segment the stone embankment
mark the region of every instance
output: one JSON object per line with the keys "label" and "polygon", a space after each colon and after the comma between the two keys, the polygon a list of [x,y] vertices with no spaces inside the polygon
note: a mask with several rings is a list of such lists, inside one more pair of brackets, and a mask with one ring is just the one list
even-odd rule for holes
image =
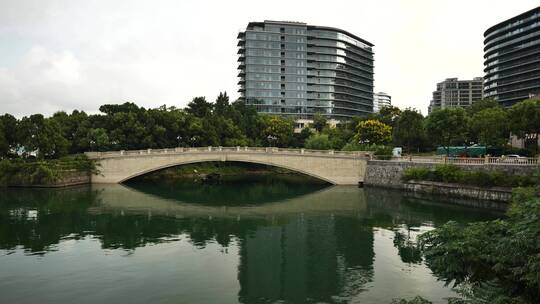
{"label": "stone embankment", "polygon": [[[405,170],[413,167],[434,168],[441,164],[431,163],[425,163],[371,160],[367,164],[364,185],[369,186],[398,189],[408,191],[413,193],[422,194],[490,201],[509,202],[511,198],[511,188],[493,187],[487,188],[457,184],[442,183],[426,181],[411,181],[405,182],[402,178]],[[529,175],[533,174],[538,170],[538,166],[528,166],[507,164],[503,165],[491,164],[486,164],[482,165],[456,165],[464,170],[471,171],[479,170],[490,171],[500,170],[510,175]]]}
{"label": "stone embankment", "polygon": [[90,184],[91,180],[91,173],[87,171],[80,171],[75,170],[68,172],[63,172],[61,177],[57,178],[53,181],[42,183],[8,183],[8,187],[24,187],[47,188],[57,188],[73,186],[88,184]]}

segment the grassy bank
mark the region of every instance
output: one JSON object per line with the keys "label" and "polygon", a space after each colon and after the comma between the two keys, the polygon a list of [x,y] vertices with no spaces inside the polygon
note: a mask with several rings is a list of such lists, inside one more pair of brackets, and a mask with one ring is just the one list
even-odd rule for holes
{"label": "grassy bank", "polygon": [[517,187],[527,187],[536,185],[540,179],[540,174],[530,175],[512,175],[499,170],[491,171],[468,171],[454,165],[440,165],[433,169],[421,167],[409,168],[404,171],[403,178],[404,181],[414,180],[419,181],[427,181],[453,183],[466,185],[470,185],[484,187],[506,187],[510,188]]}
{"label": "grassy bank", "polygon": [[53,185],[69,175],[77,172],[86,173],[93,173],[97,172],[95,164],[84,155],[76,155],[53,160],[19,159],[5,159],[0,161],[0,186],[25,186],[48,185]]}

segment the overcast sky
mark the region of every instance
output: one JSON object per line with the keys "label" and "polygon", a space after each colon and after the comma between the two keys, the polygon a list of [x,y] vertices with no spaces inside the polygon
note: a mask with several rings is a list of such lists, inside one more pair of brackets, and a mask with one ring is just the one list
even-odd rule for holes
{"label": "overcast sky", "polygon": [[233,99],[237,98],[237,34],[249,21],[278,20],[302,21],[311,24],[342,28],[375,44],[375,90],[390,93],[394,106],[420,108],[425,114],[436,83],[449,77],[470,78],[483,75],[483,33],[488,27],[537,6],[539,0],[490,0],[416,1],[380,0],[375,1],[353,0],[268,1],[198,0],[154,1],[84,0],[0,0],[0,113],[7,112],[19,116],[35,113],[51,114],[55,111],[81,109],[95,113],[101,104],[130,101],[146,107],[156,107],[162,105],[184,107],[194,96],[204,96],[213,101],[220,91],[227,91]]}

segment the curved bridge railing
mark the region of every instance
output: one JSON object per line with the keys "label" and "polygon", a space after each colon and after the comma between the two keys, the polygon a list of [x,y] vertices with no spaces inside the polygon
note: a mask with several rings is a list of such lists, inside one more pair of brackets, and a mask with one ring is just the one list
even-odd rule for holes
{"label": "curved bridge railing", "polygon": [[182,147],[161,149],[127,150],[100,152],[85,152],[85,155],[92,159],[98,159],[120,157],[151,155],[165,155],[191,153],[214,153],[218,152],[233,153],[273,154],[288,155],[307,155],[325,157],[340,157],[353,158],[372,159],[373,155],[372,152],[366,151],[346,151],[324,150],[296,149],[269,147],[215,147],[210,146],[206,147]]}

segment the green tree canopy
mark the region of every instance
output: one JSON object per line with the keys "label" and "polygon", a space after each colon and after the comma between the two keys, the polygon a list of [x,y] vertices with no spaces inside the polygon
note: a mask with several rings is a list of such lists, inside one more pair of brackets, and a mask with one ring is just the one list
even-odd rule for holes
{"label": "green tree canopy", "polygon": [[537,144],[538,140],[538,135],[540,132],[540,99],[536,98],[537,99],[529,99],[514,105],[508,110],[508,114],[510,129],[512,133],[520,138],[527,140],[533,144],[535,153],[538,152]]}
{"label": "green tree canopy", "polygon": [[67,154],[67,151],[69,143],[62,135],[61,129],[57,122],[51,119],[46,119],[40,114],[35,114],[28,117],[23,117],[20,122],[18,130],[19,132],[18,137],[26,153],[37,152],[37,156],[40,158],[56,158]]}
{"label": "green tree canopy", "polygon": [[18,131],[18,120],[13,116],[9,114],[3,114],[5,115],[0,116],[0,120],[2,123],[4,131],[4,135],[6,142],[8,145],[10,149],[16,149],[18,144],[18,139],[17,135]]}
{"label": "green tree canopy", "polygon": [[375,118],[379,120],[385,124],[391,126],[391,127],[395,127],[396,122],[398,121],[399,117],[401,114],[401,110],[397,107],[389,105],[387,106],[383,106],[375,116]]}
{"label": "green tree canopy", "polygon": [[128,112],[138,113],[140,111],[144,111],[144,108],[140,108],[134,103],[130,102],[126,102],[122,104],[106,104],[99,107],[100,111],[106,114],[111,115],[121,112],[127,113]]}
{"label": "green tree canopy", "polygon": [[322,132],[322,131],[327,125],[327,119],[322,114],[318,113],[315,113],[313,119],[313,123],[310,125],[318,132]]}
{"label": "green tree canopy", "polygon": [[324,150],[331,149],[332,147],[331,143],[327,134],[314,134],[306,140],[305,147],[305,148],[309,149],[320,150]]}
{"label": "green tree canopy", "polygon": [[436,110],[429,115],[426,122],[426,129],[429,139],[433,141],[435,144],[440,145],[446,148],[448,155],[449,153],[449,147],[454,144],[462,143],[466,138],[468,127],[468,118],[464,109],[462,108],[446,108],[444,109]]}
{"label": "green tree canopy", "polygon": [[428,266],[439,277],[449,283],[464,285],[468,291],[465,295],[473,298],[471,303],[540,303],[540,245],[539,241],[540,231],[540,199],[534,195],[534,189],[520,189],[514,193],[512,206],[507,213],[507,218],[484,222],[472,223],[464,227],[454,222],[450,222],[421,236],[420,241]]}
{"label": "green tree canopy", "polygon": [[205,97],[196,97],[187,105],[186,112],[187,112],[197,117],[201,118],[209,116],[212,112],[213,106],[212,104],[206,101]]}
{"label": "green tree canopy", "polygon": [[468,114],[472,116],[473,115],[483,110],[488,109],[495,108],[499,108],[501,107],[497,101],[493,99],[489,98],[485,99],[483,99],[472,103],[472,105],[468,108],[467,109]]}
{"label": "green tree canopy", "polygon": [[220,92],[220,93],[216,100],[214,107],[214,114],[218,115],[219,116],[228,117],[230,113],[229,112],[229,98],[226,92]]}
{"label": "green tree canopy", "polygon": [[265,126],[262,133],[263,141],[267,143],[270,146],[287,147],[287,146],[291,140],[294,127],[294,124],[292,120],[283,117],[277,116],[264,116],[263,120]]}
{"label": "green tree canopy", "polygon": [[377,120],[366,120],[358,123],[357,129],[357,133],[355,136],[356,141],[362,143],[374,144],[379,145],[384,145],[389,144],[391,140],[392,128],[389,126]]}
{"label": "green tree canopy", "polygon": [[3,125],[2,120],[0,120],[0,159],[1,159],[7,155],[9,151],[9,145],[6,139],[4,126]]}
{"label": "green tree canopy", "polygon": [[470,128],[478,137],[480,143],[487,146],[502,146],[508,141],[509,135],[508,117],[506,112],[500,107],[490,107],[475,113],[470,120]]}
{"label": "green tree canopy", "polygon": [[405,145],[408,153],[411,153],[413,146],[415,149],[419,149],[425,138],[424,118],[421,113],[413,109],[406,109],[400,115],[393,130],[393,134],[394,142],[399,145]]}

